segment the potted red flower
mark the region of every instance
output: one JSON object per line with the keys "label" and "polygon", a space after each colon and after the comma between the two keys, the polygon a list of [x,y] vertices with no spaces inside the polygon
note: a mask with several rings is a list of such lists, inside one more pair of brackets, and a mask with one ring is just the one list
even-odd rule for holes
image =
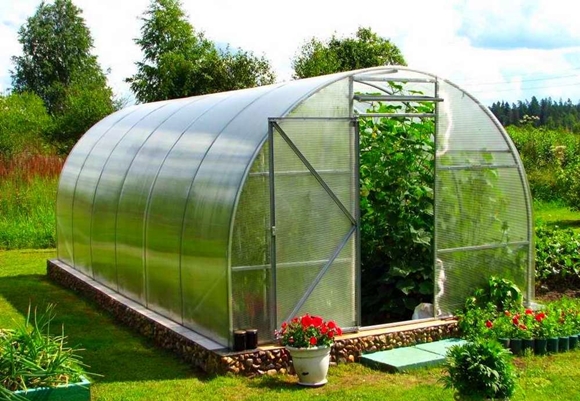
{"label": "potted red flower", "polygon": [[275,334],[281,345],[285,346],[292,358],[292,362],[299,379],[299,384],[306,386],[319,386],[324,385],[327,381],[327,375],[330,358],[330,350],[336,336],[342,334],[342,331],[334,321],[325,321],[319,316],[313,316],[306,314],[302,316],[293,318],[290,322],[284,322],[281,327]]}

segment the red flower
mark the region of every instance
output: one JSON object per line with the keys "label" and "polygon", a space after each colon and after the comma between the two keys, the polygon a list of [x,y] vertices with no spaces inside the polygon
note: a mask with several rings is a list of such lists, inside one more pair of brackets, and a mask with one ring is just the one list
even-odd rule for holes
{"label": "red flower", "polygon": [[544,320],[546,316],[544,312],[539,312],[541,313],[536,314],[535,319],[536,321],[541,322],[542,322],[543,318]]}
{"label": "red flower", "polygon": [[331,320],[327,323],[328,327],[328,328],[333,329],[337,328],[337,326],[335,322]]}
{"label": "red flower", "polygon": [[316,345],[317,343],[317,339],[315,337],[311,337],[310,340],[310,344],[312,345]]}
{"label": "red flower", "polygon": [[312,318],[307,314],[302,317],[301,322],[302,326],[306,328],[307,327],[311,326],[312,322]]}
{"label": "red flower", "polygon": [[523,324],[522,324],[518,326],[520,327],[519,328],[523,330],[527,330],[527,326]]}
{"label": "red flower", "polygon": [[506,311],[504,312],[505,316],[510,317],[511,317],[511,312],[510,311]]}
{"label": "red flower", "polygon": [[487,328],[491,328],[490,329],[493,327],[493,323],[489,320],[487,320],[485,324]]}
{"label": "red flower", "polygon": [[311,318],[311,322],[314,327],[319,327],[322,325],[323,321],[322,317],[318,316],[312,316]]}
{"label": "red flower", "polygon": [[329,338],[333,338],[334,336],[335,331],[334,333],[334,331],[330,330],[327,335],[328,335]]}
{"label": "red flower", "polygon": [[338,336],[342,335],[342,329],[340,327],[336,327],[336,330],[335,328],[337,335],[340,335]]}
{"label": "red flower", "polygon": [[517,326],[519,324],[519,320],[517,316],[512,319],[512,323]]}
{"label": "red flower", "polygon": [[328,328],[327,326],[323,324],[320,329],[320,330],[323,335],[327,333],[328,332]]}
{"label": "red flower", "polygon": [[525,314],[528,315],[532,315],[534,314],[533,310],[532,310],[528,308],[528,309],[525,310]]}

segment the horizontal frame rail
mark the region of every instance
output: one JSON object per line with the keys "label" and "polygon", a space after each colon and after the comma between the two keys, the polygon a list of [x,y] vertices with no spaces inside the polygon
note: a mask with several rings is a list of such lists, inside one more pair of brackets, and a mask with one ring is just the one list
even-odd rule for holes
{"label": "horizontal frame rail", "polygon": [[389,118],[393,117],[412,118],[434,118],[437,116],[433,113],[360,113],[355,116],[362,117],[380,117]]}
{"label": "horizontal frame rail", "polygon": [[357,77],[353,78],[355,82],[364,83],[368,81],[371,82],[389,82],[410,83],[434,83],[437,81],[433,79],[423,78],[408,78],[392,77],[374,76],[365,78]]}
{"label": "horizontal frame rail", "polygon": [[[329,259],[323,259],[321,260],[315,260],[299,262],[293,262],[277,263],[276,266],[277,269],[304,267],[308,266],[309,267],[324,265],[328,263]],[[267,270],[271,269],[271,264],[265,264],[263,265],[234,266],[233,266],[231,271],[246,271],[263,270]],[[339,259],[335,259],[334,262],[344,263],[348,263],[352,262],[352,258],[341,258]]]}
{"label": "horizontal frame rail", "polygon": [[361,101],[381,101],[404,102],[441,102],[444,100],[441,98],[426,96],[409,96],[387,95],[364,95],[356,94],[354,96],[354,100]]}
{"label": "horizontal frame rail", "polygon": [[496,249],[513,246],[526,246],[531,243],[528,241],[513,241],[515,242],[510,242],[494,244],[488,244],[473,246],[462,247],[441,249],[436,251],[439,254],[446,254],[458,252],[475,251],[485,250]]}
{"label": "horizontal frame rail", "polygon": [[518,165],[514,164],[482,164],[480,165],[467,165],[445,166],[438,166],[438,171],[445,171],[466,170],[483,170],[487,169],[510,168],[518,168]]}
{"label": "horizontal frame rail", "polygon": [[[273,174],[276,176],[292,176],[311,175],[311,172],[308,170],[298,170],[294,171],[277,171]],[[317,170],[317,173],[322,175],[323,174],[352,174],[352,170]],[[250,177],[267,177],[271,174],[268,172],[254,172],[249,174]]]}

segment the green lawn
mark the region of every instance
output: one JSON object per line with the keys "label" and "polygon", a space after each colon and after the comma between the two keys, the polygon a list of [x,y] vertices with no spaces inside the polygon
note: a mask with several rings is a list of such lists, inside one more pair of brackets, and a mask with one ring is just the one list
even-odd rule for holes
{"label": "green lawn", "polygon": [[[453,400],[452,391],[444,390],[437,380],[441,377],[441,368],[424,369],[410,374],[388,374],[367,369],[357,364],[341,365],[330,369],[329,384],[319,389],[304,389],[297,386],[294,376],[279,376],[250,379],[235,376],[209,377],[177,359],[171,354],[153,347],[149,341],[116,324],[108,315],[69,291],[49,282],[45,274],[46,259],[54,257],[54,251],[0,251],[0,327],[13,327],[17,321],[23,321],[29,302],[41,307],[48,302],[57,303],[55,327],[63,322],[70,343],[85,348],[84,359],[91,371],[104,376],[94,378],[93,400],[312,400],[316,399],[337,400]],[[519,386],[514,400],[580,400],[580,350],[555,356],[518,358]]]}
{"label": "green lawn", "polygon": [[551,202],[547,203],[539,202],[534,202],[534,216],[536,220],[540,220],[551,226],[557,226],[563,228],[572,228],[575,232],[580,232],[580,211],[574,211],[560,202]]}

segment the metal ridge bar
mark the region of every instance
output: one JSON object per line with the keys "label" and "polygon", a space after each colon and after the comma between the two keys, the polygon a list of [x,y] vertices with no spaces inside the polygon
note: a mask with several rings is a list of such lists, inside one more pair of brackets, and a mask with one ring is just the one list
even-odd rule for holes
{"label": "metal ridge bar", "polygon": [[444,100],[441,98],[426,96],[409,96],[387,95],[364,95],[356,94],[353,99],[360,101],[388,101],[411,102],[420,102],[424,101],[437,102],[441,102]]}
{"label": "metal ridge bar", "polygon": [[444,254],[457,252],[485,250],[496,249],[511,246],[520,246],[529,245],[530,241],[516,241],[514,242],[510,242],[495,244],[489,244],[473,246],[462,247],[441,249],[436,252],[439,254]]}

